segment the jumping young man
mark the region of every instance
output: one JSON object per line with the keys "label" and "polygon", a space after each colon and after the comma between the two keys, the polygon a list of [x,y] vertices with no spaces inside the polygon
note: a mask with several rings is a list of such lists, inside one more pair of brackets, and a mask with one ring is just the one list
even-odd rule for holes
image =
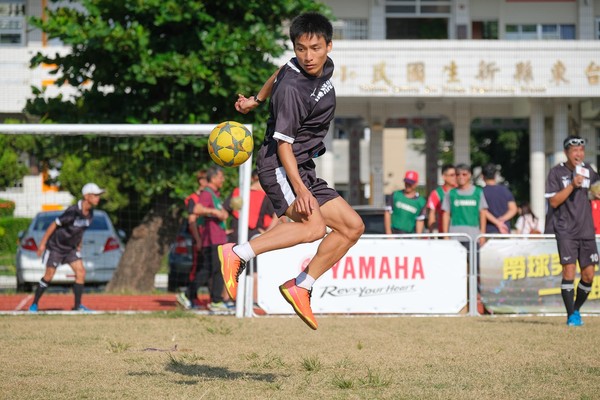
{"label": "jumping young man", "polygon": [[[310,299],[313,283],[336,263],[360,237],[364,230],[362,219],[335,190],[329,187],[326,182],[316,176],[314,159],[325,152],[324,140],[334,113],[336,104],[335,91],[331,82],[334,66],[328,54],[332,49],[332,25],[326,17],[317,13],[306,13],[294,18],[290,28],[290,37],[296,55],[273,76],[267,82],[258,95],[247,99],[241,95],[236,104],[237,111],[246,112],[272,94],[269,108],[270,116],[264,141],[259,152],[257,163],[260,183],[273,205],[278,217],[285,215],[296,222],[280,224],[249,242],[236,245],[229,243],[219,247],[219,255],[226,288],[230,296],[235,300],[239,275],[249,260],[262,253],[323,239],[316,253],[305,270],[279,287],[281,293],[297,314],[310,328],[317,329],[318,325],[310,306]],[[332,231],[327,234],[327,226]]]}
{"label": "jumping young man", "polygon": [[[588,197],[588,192],[591,185],[600,179],[599,175],[589,166],[584,163],[585,153],[585,141],[582,137],[573,136],[565,138],[563,145],[567,161],[554,166],[549,172],[546,184],[546,192],[545,196],[552,208],[551,219],[550,223],[556,238],[562,271],[561,293],[567,313],[567,326],[583,326],[580,314],[580,309],[591,291],[593,282],[595,265],[598,264],[598,251],[596,243],[591,207]],[[581,276],[575,296],[574,284],[577,260],[579,261]]]}
{"label": "jumping young man", "polygon": [[94,183],[88,183],[82,187],[83,199],[78,201],[78,203],[67,208],[63,214],[50,224],[40,242],[37,254],[43,257],[43,262],[45,266],[45,273],[38,285],[33,302],[29,308],[30,312],[38,312],[38,302],[54,277],[57,267],[63,264],[69,264],[75,273],[75,282],[73,286],[73,291],[75,300],[73,310],[78,311],[91,311],[81,303],[85,280],[85,270],[80,253],[84,231],[91,225],[93,218],[93,208],[99,204],[101,194],[105,192]]}

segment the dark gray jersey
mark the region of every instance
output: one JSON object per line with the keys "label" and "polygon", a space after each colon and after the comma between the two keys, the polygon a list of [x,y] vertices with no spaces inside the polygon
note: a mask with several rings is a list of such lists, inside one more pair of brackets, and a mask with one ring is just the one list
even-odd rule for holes
{"label": "dark gray jersey", "polygon": [[334,69],[333,61],[328,58],[324,66],[323,72],[320,77],[315,77],[304,72],[297,62],[293,57],[280,71],[274,84],[270,106],[270,115],[264,142],[259,152],[257,163],[259,171],[276,169],[282,165],[277,156],[277,141],[282,140],[292,144],[292,149],[298,164],[302,164],[313,158],[321,155],[326,151],[323,141],[328,131],[330,123],[334,116],[336,103],[335,92],[331,79]]}
{"label": "dark gray jersey", "polygon": [[[589,178],[585,178],[582,187],[574,190],[566,200],[551,212],[551,222],[552,228],[557,237],[563,237],[571,239],[594,239],[595,235],[590,203],[588,196],[588,192],[590,185],[599,180],[600,176],[588,165],[582,164],[581,166],[589,171]],[[546,183],[546,192],[545,197],[549,199],[569,185],[571,184],[574,172],[567,167],[563,162],[550,169]]]}
{"label": "dark gray jersey", "polygon": [[82,200],[75,205],[71,206],[61,215],[55,221],[57,226],[55,231],[48,240],[47,249],[61,253],[70,251],[77,248],[82,239],[85,230],[91,225],[93,218],[93,209],[90,210],[87,216],[82,213]]}

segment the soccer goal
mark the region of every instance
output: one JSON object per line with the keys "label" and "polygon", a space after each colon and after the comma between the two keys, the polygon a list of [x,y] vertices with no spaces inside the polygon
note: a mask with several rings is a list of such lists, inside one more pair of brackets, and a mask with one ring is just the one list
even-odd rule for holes
{"label": "soccer goal", "polygon": [[[162,185],[159,189],[172,194],[163,200],[166,207],[173,205],[197,188],[195,174],[201,165],[206,165],[210,159],[206,146],[207,138],[216,124],[14,124],[0,124],[0,135],[20,135],[32,143],[23,157],[45,166],[46,177],[60,181],[60,174],[68,170],[71,177],[81,175],[81,181],[85,182],[90,176],[115,176],[115,182],[122,182],[127,179],[126,185],[115,186],[112,194],[114,202],[107,202],[108,212],[113,211],[119,225],[131,231],[142,218],[141,212],[147,208],[143,194],[149,184]],[[238,242],[246,242],[247,238],[252,162],[252,157],[239,167],[239,185],[243,203],[240,213]],[[240,277],[236,307],[236,317],[252,317],[252,278],[244,271]],[[38,211],[42,211],[41,205],[35,203],[41,195],[40,191],[33,191],[29,198],[24,199],[25,203],[31,202]],[[226,176],[233,169],[225,168]],[[247,125],[248,130],[252,131],[252,125]]]}

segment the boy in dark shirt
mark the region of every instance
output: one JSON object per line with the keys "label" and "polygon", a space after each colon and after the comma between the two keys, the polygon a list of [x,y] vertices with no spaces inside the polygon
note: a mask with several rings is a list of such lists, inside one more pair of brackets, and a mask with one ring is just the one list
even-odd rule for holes
{"label": "boy in dark shirt", "polygon": [[[579,137],[572,136],[566,138],[563,143],[567,161],[557,165],[550,170],[546,183],[546,196],[552,209],[551,225],[556,238],[562,271],[561,294],[568,314],[567,325],[572,326],[579,326],[583,325],[579,311],[591,291],[594,274],[594,267],[598,262],[598,253],[595,237],[591,208],[588,198],[588,192],[591,185],[600,179],[599,175],[590,167],[584,163],[585,153],[585,140]],[[579,261],[581,276],[578,286],[575,300],[574,285],[577,261]]]}
{"label": "boy in dark shirt", "polygon": [[[333,61],[327,56],[332,48],[332,26],[327,18],[317,13],[307,13],[294,18],[290,28],[290,36],[296,56],[279,70],[275,78],[269,79],[259,94],[269,95],[272,89],[269,118],[264,142],[259,152],[257,161],[260,183],[271,201],[278,217],[285,215],[297,223],[279,224],[269,231],[249,242],[237,245],[229,243],[219,247],[219,255],[226,288],[231,298],[236,299],[238,278],[247,261],[262,253],[323,239],[316,253],[305,270],[279,287],[281,293],[297,314],[310,328],[317,329],[317,323],[310,306],[310,297],[313,283],[336,263],[359,238],[364,230],[364,225],[359,215],[323,180],[316,176],[314,159],[325,152],[324,140],[335,111],[335,93],[331,80],[334,68]],[[258,96],[249,98],[253,105],[263,101]],[[247,112],[248,108],[236,103],[236,109]],[[249,99],[242,98],[237,103],[243,103]],[[326,234],[327,227],[331,228],[331,232]]]}
{"label": "boy in dark shirt", "polygon": [[85,270],[80,253],[83,235],[86,229],[91,225],[93,218],[93,208],[99,204],[100,196],[105,191],[93,183],[88,183],[82,187],[83,199],[76,204],[67,208],[63,214],[50,224],[41,241],[37,252],[38,256],[43,256],[43,262],[46,267],[45,272],[38,285],[32,305],[28,308],[30,312],[38,312],[38,302],[54,276],[57,267],[63,264],[69,264],[75,273],[75,282],[73,286],[75,301],[73,310],[80,311],[91,311],[81,303],[85,279]]}

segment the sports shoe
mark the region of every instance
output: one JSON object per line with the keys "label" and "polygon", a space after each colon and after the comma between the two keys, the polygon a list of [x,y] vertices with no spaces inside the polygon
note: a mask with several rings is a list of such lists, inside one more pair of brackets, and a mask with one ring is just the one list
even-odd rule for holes
{"label": "sports shoe", "polygon": [[192,303],[188,298],[185,293],[178,293],[176,297],[177,302],[185,309],[187,310],[192,308]]}
{"label": "sports shoe", "polygon": [[236,303],[230,300],[229,301],[225,301],[224,303],[228,310],[235,310],[236,308]]}
{"label": "sports shoe", "polygon": [[231,311],[223,301],[219,302],[213,302],[209,303],[208,307],[209,311],[217,313],[228,313]]}
{"label": "sports shoe", "polygon": [[29,308],[29,312],[35,313],[38,312],[38,305],[34,303],[32,304],[31,304]]}
{"label": "sports shoe", "polygon": [[73,307],[72,310],[74,311],[87,312],[91,312],[92,310],[83,305],[79,305],[79,307]]}
{"label": "sports shoe", "polygon": [[308,290],[300,287],[295,284],[295,278],[292,279],[279,286],[279,290],[285,299],[293,308],[296,313],[311,329],[316,330],[318,326],[317,322],[312,312],[310,305],[310,301],[312,290]]}
{"label": "sports shoe", "polygon": [[570,326],[574,326],[578,327],[579,326],[583,326],[584,324],[581,318],[579,311],[574,311],[574,313],[569,316],[567,320],[567,325]]}
{"label": "sports shoe", "polygon": [[246,266],[246,262],[238,257],[233,250],[234,243],[228,243],[223,245],[218,246],[218,254],[221,265],[221,271],[223,276],[225,287],[231,300],[236,300],[238,282],[239,276]]}

